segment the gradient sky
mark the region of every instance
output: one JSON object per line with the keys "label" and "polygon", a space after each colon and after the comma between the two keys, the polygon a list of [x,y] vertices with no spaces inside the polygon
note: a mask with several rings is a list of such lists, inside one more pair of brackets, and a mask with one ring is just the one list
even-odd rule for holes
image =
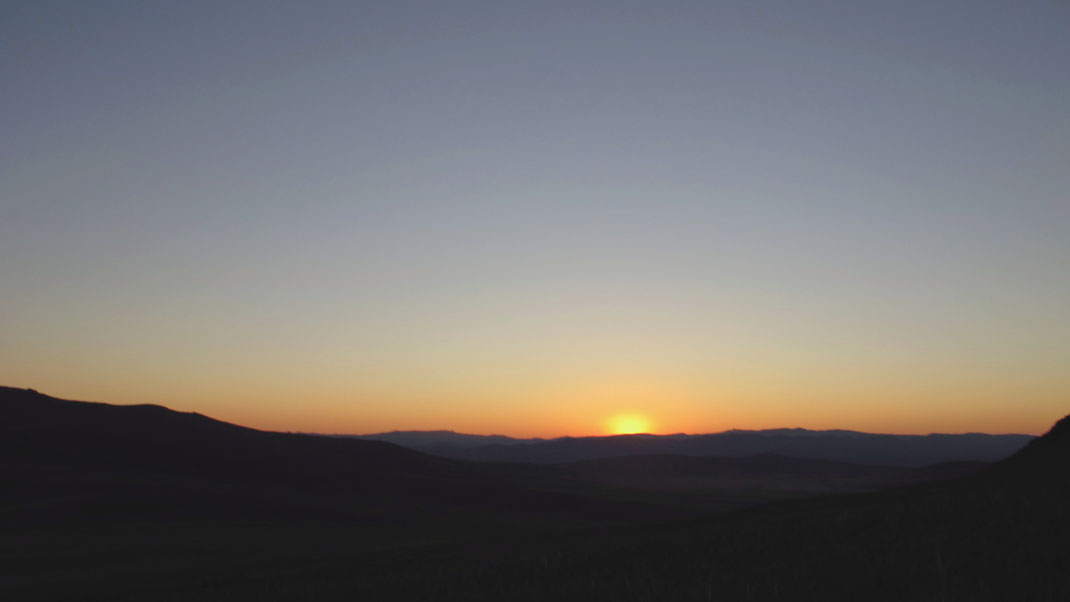
{"label": "gradient sky", "polygon": [[657,433],[793,426],[897,432],[1041,432],[1070,408],[1070,5],[1061,0],[1010,1],[526,2],[138,2],[3,2],[0,17],[0,382],[64,397],[125,403],[154,402],[260,428],[328,433],[437,428],[527,436],[599,434],[617,412],[646,415]]}

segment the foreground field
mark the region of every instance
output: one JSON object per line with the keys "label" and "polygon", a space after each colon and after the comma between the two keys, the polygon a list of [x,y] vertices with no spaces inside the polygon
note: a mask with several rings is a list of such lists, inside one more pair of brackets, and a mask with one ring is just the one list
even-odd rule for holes
{"label": "foreground field", "polygon": [[696,521],[638,527],[531,529],[513,523],[508,530],[451,530],[440,524],[435,531],[329,522],[250,522],[108,525],[63,531],[9,531],[3,537],[3,594],[10,600],[589,600],[1066,600],[1070,594],[1070,520],[1066,492],[1038,497],[975,481],[948,486],[778,504]]}

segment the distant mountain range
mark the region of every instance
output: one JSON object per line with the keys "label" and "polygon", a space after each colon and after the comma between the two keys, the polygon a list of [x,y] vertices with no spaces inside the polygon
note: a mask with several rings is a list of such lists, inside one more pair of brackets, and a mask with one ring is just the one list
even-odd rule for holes
{"label": "distant mountain range", "polygon": [[968,433],[962,434],[899,435],[868,433],[844,430],[771,429],[758,431],[732,430],[714,434],[624,435],[597,437],[565,437],[554,439],[516,439],[501,435],[482,436],[444,431],[404,431],[352,436],[359,439],[385,441],[441,457],[486,462],[512,462],[546,464],[570,463],[598,459],[630,456],[665,455],[736,457],[770,454],[782,456],[888,466],[920,466],[951,462],[994,462],[1010,456],[1035,438],[1029,435]]}

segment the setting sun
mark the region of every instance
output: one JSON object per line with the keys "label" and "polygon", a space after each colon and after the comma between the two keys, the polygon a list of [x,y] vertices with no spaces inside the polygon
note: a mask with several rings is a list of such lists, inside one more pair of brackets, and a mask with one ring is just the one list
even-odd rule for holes
{"label": "setting sun", "polygon": [[645,416],[634,414],[620,414],[610,418],[608,422],[608,432],[615,435],[644,433],[648,433],[652,430],[650,422]]}

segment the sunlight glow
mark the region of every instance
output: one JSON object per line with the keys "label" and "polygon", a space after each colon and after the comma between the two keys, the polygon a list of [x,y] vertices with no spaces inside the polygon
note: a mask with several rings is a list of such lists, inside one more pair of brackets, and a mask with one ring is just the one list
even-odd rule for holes
{"label": "sunlight glow", "polygon": [[651,429],[650,421],[645,416],[634,414],[619,414],[610,418],[608,422],[608,432],[615,435],[626,434],[649,433]]}

